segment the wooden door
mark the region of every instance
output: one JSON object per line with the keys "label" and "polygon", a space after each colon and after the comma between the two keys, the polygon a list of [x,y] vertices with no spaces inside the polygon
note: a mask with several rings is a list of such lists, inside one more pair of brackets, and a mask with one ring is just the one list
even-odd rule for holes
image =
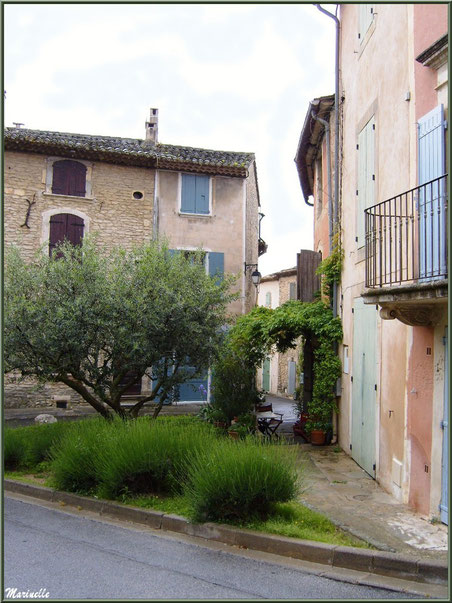
{"label": "wooden door", "polygon": [[362,298],[356,298],[354,305],[353,317],[354,321],[354,328],[352,358],[353,365],[352,384],[352,432],[351,436],[352,450],[352,457],[371,477],[375,478],[376,468],[376,376],[377,310],[375,305],[365,305]]}

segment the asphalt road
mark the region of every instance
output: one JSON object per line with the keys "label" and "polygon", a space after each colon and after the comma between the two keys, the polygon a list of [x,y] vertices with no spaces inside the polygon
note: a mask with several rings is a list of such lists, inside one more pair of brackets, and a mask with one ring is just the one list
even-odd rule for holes
{"label": "asphalt road", "polygon": [[[134,600],[175,599],[299,599],[378,599],[413,598],[413,596],[392,591],[351,584],[317,576],[287,564],[264,561],[248,551],[246,556],[229,552],[225,546],[204,546],[164,533],[90,518],[72,511],[61,510],[5,496],[4,527],[4,589],[17,589],[16,593],[27,591],[47,595],[49,599],[130,599]],[[4,599],[13,591],[5,590]]]}

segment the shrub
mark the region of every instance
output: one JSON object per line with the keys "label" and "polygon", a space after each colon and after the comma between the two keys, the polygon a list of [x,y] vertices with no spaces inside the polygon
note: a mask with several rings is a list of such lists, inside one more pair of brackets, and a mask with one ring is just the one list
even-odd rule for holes
{"label": "shrub", "polygon": [[67,422],[52,423],[39,425],[34,425],[27,428],[25,452],[24,462],[25,466],[31,468],[35,467],[40,463],[44,461],[48,461],[50,457],[51,448],[58,443],[65,434],[69,431],[71,424]]}
{"label": "shrub", "polygon": [[70,424],[63,422],[52,423],[13,428],[6,428],[5,433],[5,469],[35,469],[41,462],[49,460],[51,447],[68,431]]}
{"label": "shrub", "polygon": [[98,417],[74,423],[64,436],[51,449],[51,461],[52,485],[58,489],[86,494],[93,493],[98,484],[97,463],[97,458],[101,450],[122,421],[118,419],[109,424],[105,419]]}
{"label": "shrub", "polygon": [[10,428],[5,428],[4,437],[4,464],[6,470],[12,470],[17,469],[22,466],[25,453],[24,440],[21,431],[22,428]]}
{"label": "shrub", "polygon": [[212,381],[213,399],[211,405],[214,409],[220,411],[227,419],[229,423],[235,416],[245,414],[253,410],[255,404],[262,401],[255,387],[255,368],[247,365],[242,357],[235,353],[226,343],[223,347],[222,354],[214,364],[212,374]]}
{"label": "shrub", "polygon": [[253,516],[263,518],[267,516],[273,503],[291,500],[297,493],[297,476],[292,452],[284,445],[269,445],[261,443],[251,436],[242,442],[226,440],[220,441],[207,453],[198,456],[192,461],[186,491],[193,519],[197,521],[243,521]]}
{"label": "shrub", "polygon": [[178,492],[182,491],[190,461],[203,448],[214,445],[216,435],[210,426],[197,420],[151,420],[144,418],[124,424],[100,451],[97,465],[100,483],[99,495],[106,498],[114,498],[131,494]]}

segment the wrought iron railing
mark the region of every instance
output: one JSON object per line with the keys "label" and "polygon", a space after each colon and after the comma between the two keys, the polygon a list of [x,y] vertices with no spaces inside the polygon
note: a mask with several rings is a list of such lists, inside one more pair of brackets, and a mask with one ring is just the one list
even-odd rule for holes
{"label": "wrought iron railing", "polygon": [[365,283],[367,288],[376,288],[412,282],[420,283],[447,278],[447,174],[427,183],[384,201],[365,210]]}

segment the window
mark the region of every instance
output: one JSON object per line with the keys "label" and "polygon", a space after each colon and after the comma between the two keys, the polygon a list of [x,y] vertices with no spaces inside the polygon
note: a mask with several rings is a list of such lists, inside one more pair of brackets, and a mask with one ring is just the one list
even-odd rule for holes
{"label": "window", "polygon": [[292,300],[296,300],[296,282],[291,282],[289,285],[289,299]]}
{"label": "window", "polygon": [[374,9],[373,5],[367,4],[361,4],[358,6],[359,10],[359,30],[358,37],[362,43],[369,28],[373,21],[374,15]]}
{"label": "window", "polygon": [[210,178],[207,176],[188,174],[182,174],[181,201],[181,212],[184,213],[199,214],[208,215],[210,212]]}
{"label": "window", "polygon": [[364,246],[364,223],[365,219],[364,210],[374,205],[375,191],[375,118],[372,117],[358,135],[358,179],[357,198],[358,202],[357,207],[357,228],[356,239],[359,248]]}
{"label": "window", "polygon": [[85,197],[86,193],[86,177],[87,167],[82,163],[71,160],[60,160],[53,163],[52,188],[52,193],[56,194],[72,196]]}
{"label": "window", "polygon": [[271,308],[271,292],[267,292],[266,294],[265,305],[267,308]]}
{"label": "window", "polygon": [[49,254],[51,255],[55,247],[60,243],[66,240],[76,246],[80,246],[82,243],[84,227],[84,220],[77,215],[66,213],[52,215],[50,218],[49,249]]}

